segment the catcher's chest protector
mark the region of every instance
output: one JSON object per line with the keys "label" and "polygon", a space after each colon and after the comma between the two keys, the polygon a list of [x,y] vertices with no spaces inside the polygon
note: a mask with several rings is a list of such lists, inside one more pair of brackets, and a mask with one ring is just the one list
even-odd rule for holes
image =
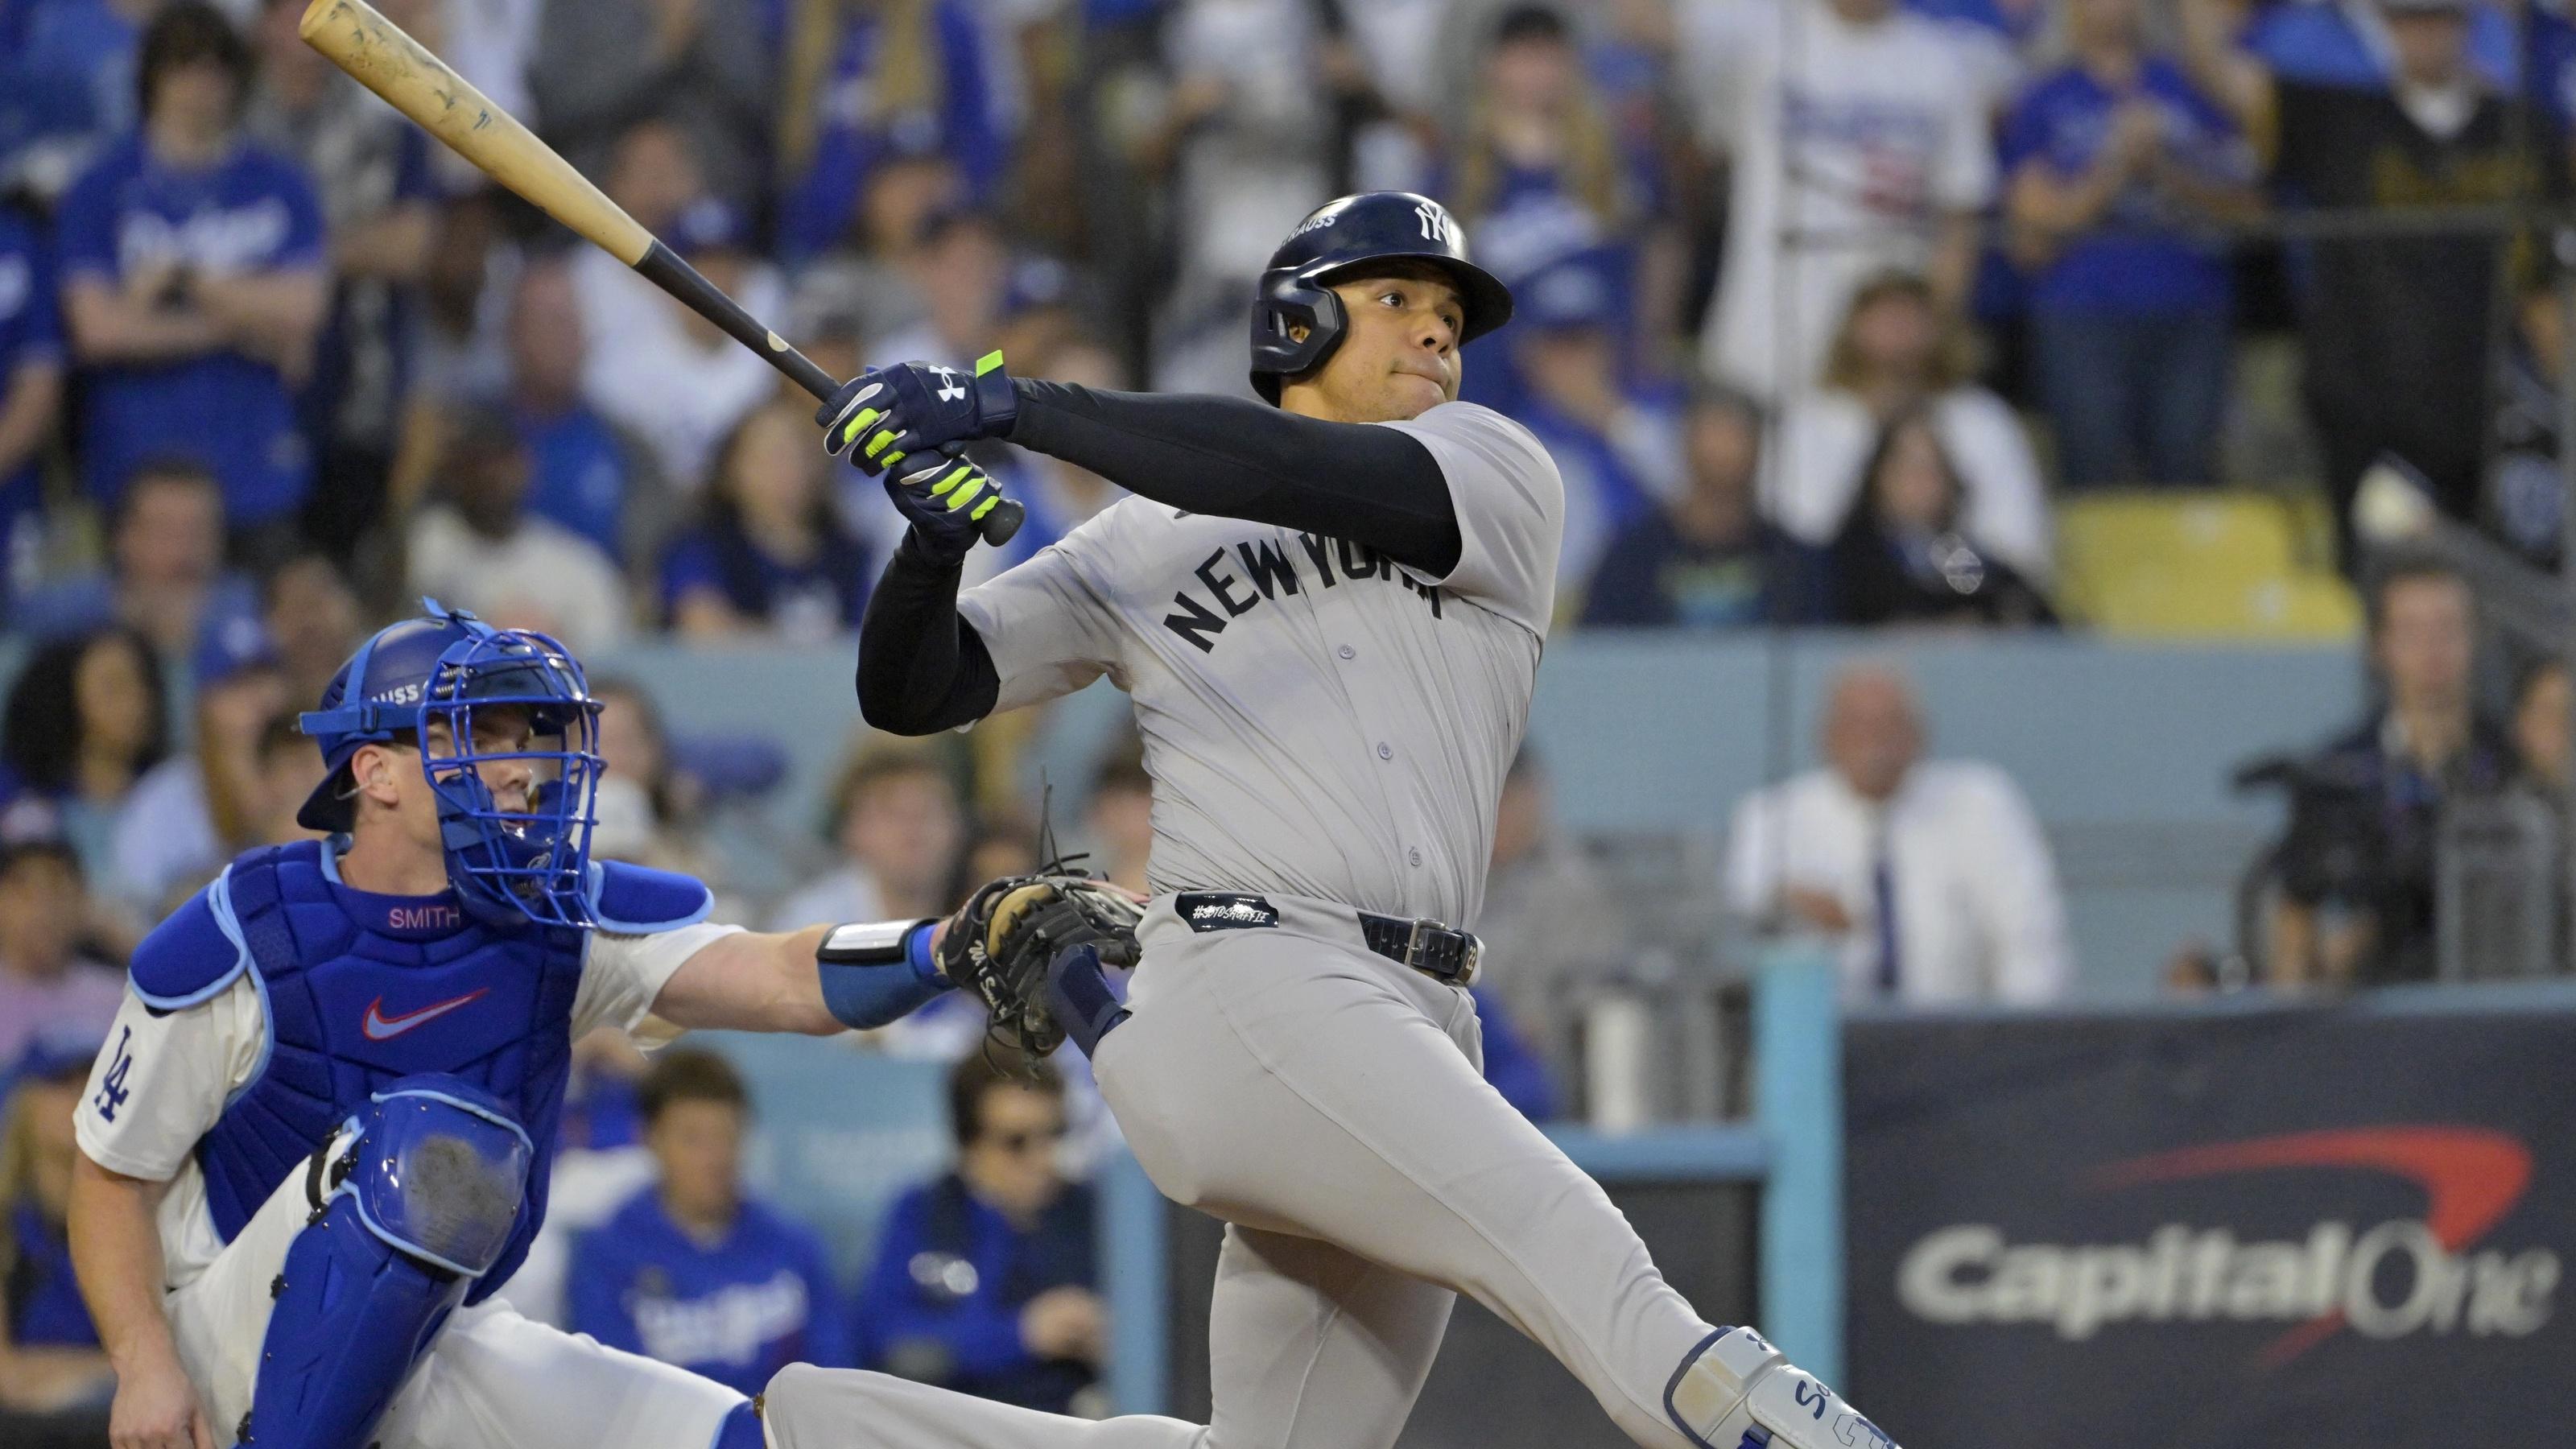
{"label": "catcher's chest protector", "polygon": [[247,854],[230,869],[225,886],[269,1020],[269,1053],[262,1069],[197,1147],[216,1228],[230,1242],[275,1187],[376,1091],[398,1078],[428,1073],[453,1074],[493,1094],[528,1132],[535,1150],[519,1223],[497,1264],[474,1285],[470,1302],[487,1296],[511,1276],[544,1216],[549,1168],[568,1071],[571,1015],[584,960],[586,933],[573,929],[487,926],[457,905],[454,897],[390,897],[354,890],[325,874],[317,841]]}

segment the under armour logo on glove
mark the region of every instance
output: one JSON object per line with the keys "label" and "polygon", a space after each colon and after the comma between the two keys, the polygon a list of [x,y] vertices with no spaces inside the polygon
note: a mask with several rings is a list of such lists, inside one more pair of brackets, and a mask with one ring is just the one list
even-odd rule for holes
{"label": "under armour logo on glove", "polygon": [[846,386],[816,414],[827,430],[826,447],[834,456],[846,455],[866,473],[902,475],[898,468],[909,455],[957,451],[957,446],[1008,432],[1016,415],[1017,397],[998,351],[981,359],[972,375],[946,366],[915,362],[870,370]]}

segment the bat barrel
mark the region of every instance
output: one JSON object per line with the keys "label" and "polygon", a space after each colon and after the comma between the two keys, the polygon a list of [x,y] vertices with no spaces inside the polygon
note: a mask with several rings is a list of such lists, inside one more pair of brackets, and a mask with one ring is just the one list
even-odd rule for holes
{"label": "bat barrel", "polygon": [[492,178],[631,266],[639,263],[652,241],[650,234],[559,155],[437,57],[364,0],[312,0],[299,21],[299,35],[309,45]]}
{"label": "bat barrel", "polygon": [[[681,260],[546,144],[364,0],[311,0],[299,21],[299,34],[306,43],[498,182],[632,267],[764,358],[820,402],[836,393],[839,384]],[[996,546],[1013,536],[1025,515],[1021,504],[1004,498],[983,518],[981,535]]]}

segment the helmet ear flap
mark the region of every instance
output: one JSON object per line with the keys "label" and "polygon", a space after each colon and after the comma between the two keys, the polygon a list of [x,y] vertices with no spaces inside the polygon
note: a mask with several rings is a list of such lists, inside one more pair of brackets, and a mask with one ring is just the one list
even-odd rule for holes
{"label": "helmet ear flap", "polygon": [[1345,315],[1338,294],[1292,272],[1267,280],[1252,319],[1252,385],[1269,403],[1277,404],[1283,382],[1321,367],[1346,332]]}

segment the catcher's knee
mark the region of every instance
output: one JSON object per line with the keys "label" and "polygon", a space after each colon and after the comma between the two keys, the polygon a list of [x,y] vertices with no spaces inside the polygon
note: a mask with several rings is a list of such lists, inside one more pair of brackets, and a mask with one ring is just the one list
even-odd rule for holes
{"label": "catcher's knee", "polygon": [[533,1155],[529,1138],[502,1102],[460,1079],[435,1075],[404,1077],[376,1095],[352,1121],[357,1130],[331,1169],[342,1174],[293,1242],[273,1283],[250,1409],[235,1436],[264,1449],[328,1449],[365,1442],[472,1280],[492,1270],[506,1252],[525,1196]]}
{"label": "catcher's knee", "polygon": [[1720,1329],[1697,1345],[1672,1376],[1665,1393],[1665,1409],[1672,1424],[1701,1449],[1897,1449],[1890,1438],[1815,1377],[1788,1364],[1783,1355],[1750,1327]]}
{"label": "catcher's knee", "polygon": [[366,1230],[393,1248],[464,1278],[479,1277],[498,1262],[516,1225],[534,1154],[530,1138],[502,1102],[459,1080],[438,1075],[405,1077],[373,1097],[340,1191],[351,1197]]}

